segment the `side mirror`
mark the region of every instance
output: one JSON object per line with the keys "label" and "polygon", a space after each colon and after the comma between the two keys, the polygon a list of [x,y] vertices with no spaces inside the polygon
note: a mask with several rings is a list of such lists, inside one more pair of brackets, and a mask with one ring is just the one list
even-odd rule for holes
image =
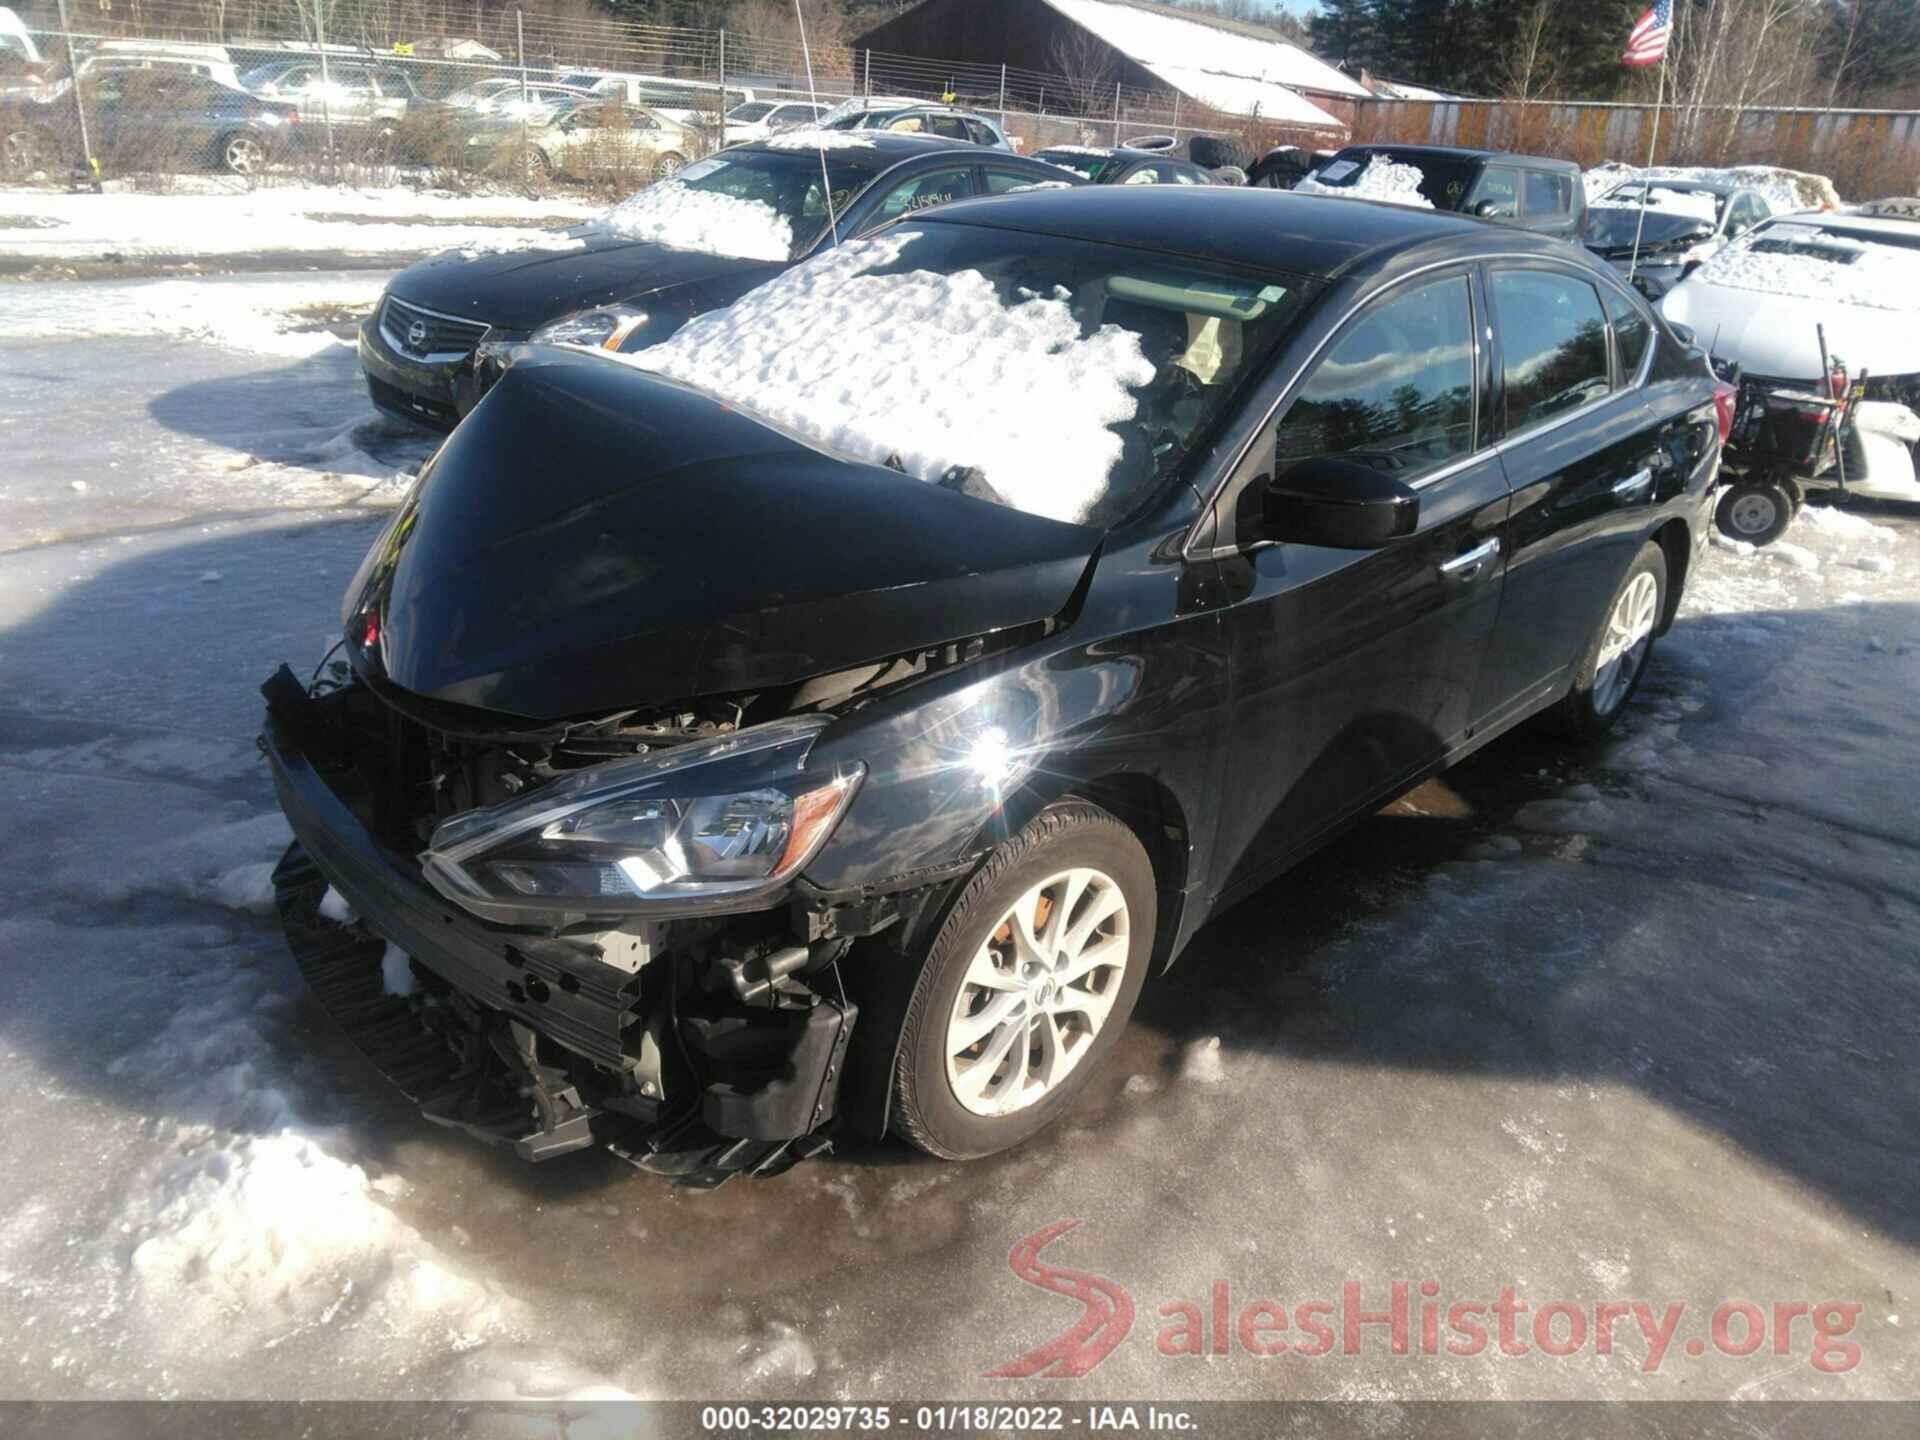
{"label": "side mirror", "polygon": [[1368,465],[1333,455],[1300,461],[1269,481],[1262,495],[1259,539],[1341,549],[1375,549],[1415,533],[1418,524],[1419,498],[1409,485]]}
{"label": "side mirror", "polygon": [[1681,323],[1668,321],[1668,327],[1683,346],[1690,348],[1697,348],[1697,335],[1693,328]]}

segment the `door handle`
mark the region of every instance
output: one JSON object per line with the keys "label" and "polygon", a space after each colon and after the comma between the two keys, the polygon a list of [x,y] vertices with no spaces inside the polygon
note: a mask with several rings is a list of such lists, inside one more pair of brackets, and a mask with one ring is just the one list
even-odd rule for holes
{"label": "door handle", "polygon": [[1475,578],[1490,565],[1500,552],[1500,543],[1497,537],[1487,540],[1475,548],[1441,564],[1438,568],[1441,575],[1448,580],[1463,583]]}
{"label": "door handle", "polygon": [[1630,476],[1615,483],[1612,488],[1614,496],[1627,502],[1638,498],[1651,487],[1654,477],[1653,469],[1649,467],[1641,469]]}

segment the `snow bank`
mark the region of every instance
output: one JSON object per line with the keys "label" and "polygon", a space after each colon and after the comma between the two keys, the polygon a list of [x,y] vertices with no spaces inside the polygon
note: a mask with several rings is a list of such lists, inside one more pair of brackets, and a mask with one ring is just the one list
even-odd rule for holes
{"label": "snow bank", "polygon": [[1061,520],[1079,520],[1101,493],[1122,446],[1107,426],[1132,417],[1136,403],[1128,389],[1148,383],[1155,375],[1134,334],[1112,324],[1083,339],[1064,293],[1005,306],[978,272],[870,274],[909,254],[918,232],[898,231],[872,240],[850,242],[755,289],[731,308],[701,316],[664,343],[621,359],[697,386],[831,448],[878,463],[896,455],[908,475],[935,481],[957,466],[974,466],[1015,508]]}
{"label": "snow bank", "polygon": [[1824,176],[1772,166],[1696,167],[1638,167],[1610,160],[1583,172],[1583,182],[1590,206],[1622,182],[1641,180],[1691,180],[1730,184],[1752,189],[1761,194],[1776,214],[1801,210],[1838,208],[1842,202],[1830,179]]}
{"label": "snow bank", "polygon": [[784,261],[790,258],[795,240],[791,222],[766,203],[695,190],[678,176],[654,183],[609,212],[604,223],[620,234],[678,249],[757,260]]}
{"label": "snow bank", "polygon": [[515,196],[464,196],[391,187],[339,188],[296,186],[247,189],[242,182],[212,181],[167,195],[135,194],[111,183],[103,196],[34,190],[0,190],[0,215],[24,224],[0,226],[0,253],[73,259],[112,256],[194,257],[280,251],[431,254],[445,249],[484,245],[512,249],[554,242],[549,231],[526,224],[529,219],[556,229],[589,217],[573,204],[531,201]]}
{"label": "snow bank", "polygon": [[381,293],[385,278],[373,275],[310,281],[250,281],[243,285],[210,284],[200,280],[155,280],[88,287],[97,303],[77,305],[68,286],[10,285],[6,306],[0,306],[0,339],[78,339],[104,335],[173,337],[273,356],[303,358],[348,343],[314,317],[323,313],[343,315],[370,311]]}
{"label": "snow bank", "polygon": [[[1418,192],[1425,175],[1417,166],[1394,161],[1378,155],[1369,158],[1352,182],[1335,186],[1321,183],[1312,175],[1302,179],[1294,188],[1294,193],[1321,194],[1347,198],[1372,200],[1418,208],[1434,209],[1432,202]],[[1352,161],[1336,161],[1321,171],[1335,179],[1343,179],[1352,171],[1338,168],[1353,166]]]}

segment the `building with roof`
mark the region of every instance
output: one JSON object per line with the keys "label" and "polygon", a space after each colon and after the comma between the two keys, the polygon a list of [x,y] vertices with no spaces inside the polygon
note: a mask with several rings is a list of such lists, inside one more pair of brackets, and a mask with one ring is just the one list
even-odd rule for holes
{"label": "building with roof", "polygon": [[1139,0],[924,0],[853,41],[854,48],[925,60],[974,65],[1006,65],[1028,70],[1058,70],[1061,54],[1075,54],[1079,64],[1104,76],[1104,84],[1172,93],[1209,109],[1307,129],[1345,131],[1354,119],[1355,103],[1369,98],[1369,91],[1341,70],[1265,27]]}

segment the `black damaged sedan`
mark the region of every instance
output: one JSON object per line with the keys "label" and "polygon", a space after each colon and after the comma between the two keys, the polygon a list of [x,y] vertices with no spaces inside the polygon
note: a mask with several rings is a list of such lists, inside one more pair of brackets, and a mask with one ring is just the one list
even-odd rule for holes
{"label": "black damaged sedan", "polygon": [[359,333],[359,356],[373,402],[382,412],[444,430],[452,427],[497,377],[514,345],[527,341],[634,347],[663,339],[694,316],[730,303],[802,258],[912,212],[957,199],[1068,178],[1043,162],[972,145],[912,135],[866,134],[834,137],[825,151],[805,146],[799,132],[731,149],[690,165],[598,218],[528,247],[488,252],[449,251],[396,274]]}
{"label": "black damaged sedan", "polygon": [[[431,1117],[539,1159],[597,1143],[694,1184],[780,1169],[846,1135],[897,1134],[943,1158],[979,1157],[1021,1142],[1115,1075],[1103,1064],[1151,973],[1172,962],[1200,925],[1405,789],[1539,714],[1577,738],[1605,730],[1631,697],[1706,538],[1731,394],[1612,270],[1568,246],[1457,216],[1248,190],[1098,187],[948,205],[820,257],[633,357],[540,346],[508,372],[440,450],[344,596],[345,658],[309,687],[284,669],[268,684],[264,745],[297,840],[277,871],[280,911],[301,965],[330,1010]],[[330,885],[359,918],[343,926],[318,913]]]}

